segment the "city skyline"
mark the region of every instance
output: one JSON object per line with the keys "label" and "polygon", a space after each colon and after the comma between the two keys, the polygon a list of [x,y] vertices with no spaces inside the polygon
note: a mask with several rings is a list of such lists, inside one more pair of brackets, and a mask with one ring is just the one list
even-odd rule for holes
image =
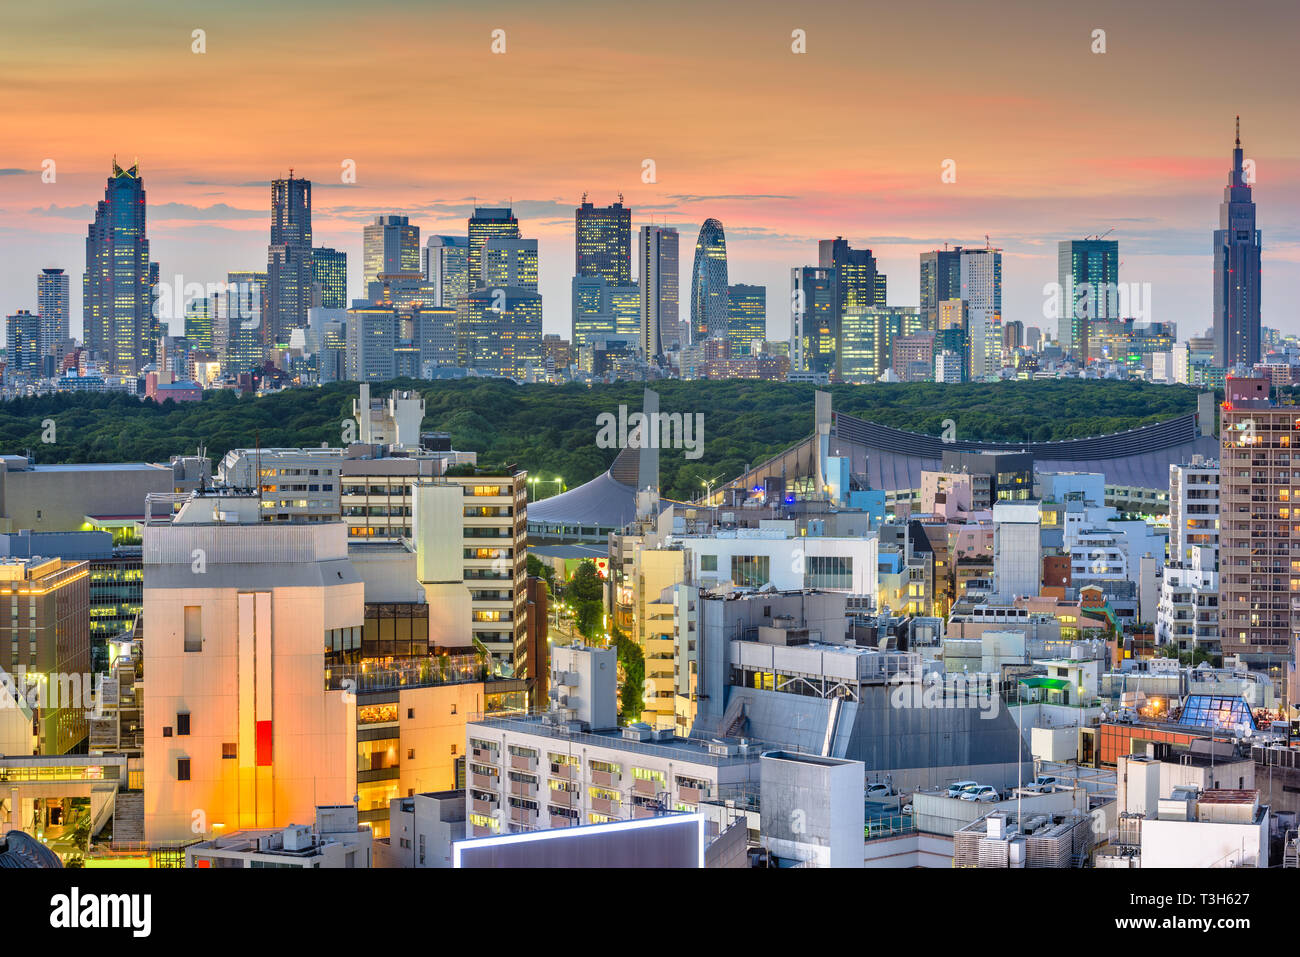
{"label": "city skyline", "polygon": [[[74,58],[55,90],[33,89],[9,118],[11,159],[0,164],[0,283],[7,313],[37,305],[31,276],[44,268],[84,269],[77,241],[111,156],[138,162],[149,187],[151,256],[168,276],[210,283],[265,263],[267,187],[291,167],[314,183],[314,243],[349,252],[350,298],[361,295],[361,228],[379,215],[407,215],[423,236],[460,233],[473,206],[511,205],[526,235],[538,238],[545,332],[568,334],[574,211],[584,190],[598,206],[623,193],[635,227],[654,221],[692,237],[710,216],[728,231],[729,281],[766,286],[773,339],[789,334],[784,309],[790,268],[813,264],[817,240],[838,235],[873,251],[890,283],[889,305],[918,305],[918,253],[950,243],[978,247],[986,234],[1005,252],[1005,319],[1045,328],[1042,286],[1056,279],[1056,243],[1106,231],[1121,243],[1121,282],[1151,282],[1154,320],[1177,322],[1182,336],[1201,333],[1212,324],[1211,255],[1207,247],[1230,154],[1233,116],[1241,112],[1245,149],[1258,170],[1259,227],[1265,233],[1263,323],[1291,333],[1300,329],[1290,304],[1300,295],[1300,245],[1293,225],[1300,206],[1300,160],[1282,82],[1281,30],[1262,35],[1231,22],[1208,29],[1102,3],[1084,20],[1022,8],[1012,28],[995,30],[954,5],[936,4],[950,27],[993,51],[1032,37],[1022,57],[960,99],[974,113],[927,125],[916,121],[959,76],[951,68],[919,67],[885,48],[866,69],[881,93],[871,131],[792,136],[772,133],[782,105],[798,98],[810,119],[857,115],[858,106],[831,86],[836,75],[853,64],[851,39],[816,11],[794,15],[766,4],[724,34],[678,29],[668,62],[684,67],[711,49],[721,65],[746,71],[713,95],[722,108],[708,124],[636,81],[635,70],[675,21],[675,7],[633,43],[606,44],[559,79],[550,67],[575,43],[564,31],[605,32],[564,4],[544,26],[524,9],[493,12],[493,18],[437,7],[430,13],[457,64],[485,73],[460,135],[352,135],[341,124],[361,108],[350,101],[270,133],[271,111],[229,114],[248,134],[233,143],[220,122],[228,110],[209,88],[214,62],[250,61],[266,53],[266,41],[242,28],[242,7],[206,36],[206,53],[190,53],[194,16],[161,13],[122,47],[142,54],[125,67],[105,52],[63,41]],[[609,82],[638,121],[609,121],[596,148],[577,148],[570,118],[580,112],[581,90]],[[1256,73],[1248,100],[1163,63],[1248,51]],[[110,96],[120,83],[156,83],[166,75],[169,86],[113,128],[91,122],[88,89]],[[1081,135],[1078,114],[1056,101],[1064,84],[1080,112],[1105,99],[1114,112],[1104,141]],[[354,93],[378,119],[390,110],[372,80],[361,78]],[[19,18],[14,36],[43,37],[53,27],[35,10]],[[322,49],[359,69],[381,51],[338,47],[337,40]],[[919,15],[889,11],[874,22],[878,32],[907,32]],[[516,129],[520,150],[488,148],[494,122]],[[537,81],[529,112],[508,99],[513,82]],[[326,4],[310,31],[337,30],[345,12]],[[1053,58],[1088,84],[1035,72]],[[255,63],[241,83],[268,83],[277,69]],[[384,48],[395,53],[427,36],[422,25]],[[207,91],[189,113],[177,100],[195,83]],[[73,122],[54,130],[37,118],[57,108]],[[1107,28],[1107,53],[1090,52],[1093,27]],[[491,53],[491,30],[506,29],[506,54]],[[806,30],[807,53],[790,51],[794,29]],[[356,162],[356,184],[339,181],[346,160]],[[56,163],[55,183],[41,182],[46,157]],[[79,328],[80,291],[74,283],[70,313]],[[943,161],[955,162],[956,182],[941,182]],[[656,183],[642,182],[643,160],[653,159]],[[386,83],[415,82],[404,65]],[[683,82],[670,70],[663,87],[671,93]],[[20,69],[21,50],[0,75]],[[809,106],[809,86],[827,94]],[[1298,15],[1279,4],[1282,21]]]}

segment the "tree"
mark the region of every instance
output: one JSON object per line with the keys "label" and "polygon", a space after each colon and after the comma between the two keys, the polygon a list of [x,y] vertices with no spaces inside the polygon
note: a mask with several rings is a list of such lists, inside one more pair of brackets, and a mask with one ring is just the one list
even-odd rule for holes
{"label": "tree", "polygon": [[613,642],[617,651],[618,661],[623,677],[623,682],[620,691],[620,701],[619,712],[625,724],[639,719],[644,708],[644,655],[640,647],[619,629],[615,627],[612,631]]}

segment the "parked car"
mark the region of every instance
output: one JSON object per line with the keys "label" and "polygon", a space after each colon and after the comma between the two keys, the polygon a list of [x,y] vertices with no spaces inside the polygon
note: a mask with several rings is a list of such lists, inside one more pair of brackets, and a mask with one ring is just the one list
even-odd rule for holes
{"label": "parked car", "polygon": [[903,806],[901,810],[901,814],[905,816],[911,816],[913,813],[913,805],[909,803]]}
{"label": "parked car", "polygon": [[958,781],[949,785],[947,791],[947,797],[952,798],[960,797],[963,792],[970,788],[979,787],[978,782],[974,781]]}
{"label": "parked car", "polygon": [[865,791],[866,798],[872,800],[882,798],[895,796],[895,792],[892,785],[881,783],[876,783],[867,785]]}
{"label": "parked car", "polygon": [[991,786],[985,785],[966,790],[959,796],[962,801],[994,802],[999,799],[999,795],[996,789]]}
{"label": "parked car", "polygon": [[1049,775],[1038,775],[1031,786],[1036,790],[1046,793],[1050,793],[1054,792],[1058,782],[1056,777]]}

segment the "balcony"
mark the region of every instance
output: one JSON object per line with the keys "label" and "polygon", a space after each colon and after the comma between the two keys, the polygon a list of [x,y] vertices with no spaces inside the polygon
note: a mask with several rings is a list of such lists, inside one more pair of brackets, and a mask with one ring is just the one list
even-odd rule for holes
{"label": "balcony", "polygon": [[496,813],[497,807],[497,799],[489,800],[471,799],[471,809],[473,813],[491,817]]}
{"label": "balcony", "polygon": [[512,780],[510,783],[509,792],[512,796],[531,797],[537,793],[537,781],[522,781]]}
{"label": "balcony", "polygon": [[702,801],[708,799],[708,789],[682,785],[679,788],[679,800],[684,803],[693,805],[697,805]]}
{"label": "balcony", "polygon": [[549,800],[551,804],[561,807],[568,808],[576,807],[578,803],[578,796],[572,792],[563,791],[552,789],[549,793]]}
{"label": "balcony", "polygon": [[482,749],[477,747],[472,749],[473,760],[494,764],[498,763],[498,752],[488,749]]}
{"label": "balcony", "polygon": [[663,787],[657,780],[636,779],[632,787],[632,793],[639,796],[652,798],[656,797]]}
{"label": "balcony", "polygon": [[590,773],[591,783],[596,786],[608,788],[619,788],[621,781],[621,774],[607,771],[596,770],[592,769]]}
{"label": "balcony", "polygon": [[552,813],[549,816],[551,828],[560,828],[572,826],[578,823],[577,819],[572,818],[565,816]]}
{"label": "balcony", "polygon": [[536,770],[538,761],[536,756],[513,754],[510,757],[510,767],[516,770],[532,772]]}
{"label": "balcony", "polygon": [[496,833],[492,827],[484,825],[478,825],[476,824],[472,826],[473,837],[484,837],[491,836]]}
{"label": "balcony", "polygon": [[510,810],[510,820],[512,824],[519,824],[531,826],[535,825],[538,820],[538,811],[534,809],[515,807],[512,806]]}
{"label": "balcony", "polygon": [[551,764],[551,776],[557,780],[570,781],[576,781],[578,778],[577,768],[572,765],[562,764]]}
{"label": "balcony", "polygon": [[492,776],[471,772],[470,777],[470,782],[473,787],[484,790],[494,791],[498,788],[497,778]]}
{"label": "balcony", "polygon": [[633,819],[640,819],[653,817],[657,813],[655,808],[638,805],[633,806]]}
{"label": "balcony", "polygon": [[610,817],[621,817],[621,802],[617,800],[613,800],[604,798],[593,797],[590,802],[592,811]]}

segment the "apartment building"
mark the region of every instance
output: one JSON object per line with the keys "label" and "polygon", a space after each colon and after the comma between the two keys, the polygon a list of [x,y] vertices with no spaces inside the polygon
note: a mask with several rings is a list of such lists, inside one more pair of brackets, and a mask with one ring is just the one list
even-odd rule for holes
{"label": "apartment building", "polygon": [[1292,473],[1293,445],[1300,436],[1300,414],[1295,407],[1271,401],[1269,379],[1231,376],[1226,381],[1226,400],[1221,407],[1219,595],[1220,644],[1223,655],[1237,655],[1255,670],[1266,670],[1277,686],[1285,686],[1288,670],[1296,656],[1296,636],[1300,621],[1300,527],[1291,516],[1293,496],[1300,495],[1300,484]]}
{"label": "apartment building", "polygon": [[620,729],[616,724],[616,655],[614,650],[571,646],[553,649],[551,712],[527,716],[488,718],[471,722],[466,730],[470,758],[466,809],[471,837],[651,817],[666,811],[694,811],[702,801],[724,789],[757,782],[758,749],[731,743],[678,738],[669,730],[656,731],[642,724]]}

